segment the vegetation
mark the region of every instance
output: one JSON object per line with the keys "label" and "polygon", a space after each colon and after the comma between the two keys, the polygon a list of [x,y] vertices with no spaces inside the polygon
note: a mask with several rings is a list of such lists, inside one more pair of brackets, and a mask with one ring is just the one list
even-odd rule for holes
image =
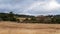
{"label": "vegetation", "polygon": [[[36,16],[24,15],[15,14],[12,12],[8,12],[10,13],[0,13],[0,21],[12,21],[20,23],[41,23],[54,24],[60,24],[60,15],[54,15],[42,16],[38,16],[34,17]],[[26,18],[24,19],[20,19],[23,18]],[[18,17],[19,19],[17,19]],[[21,18],[20,18],[20,17],[21,17]]]}

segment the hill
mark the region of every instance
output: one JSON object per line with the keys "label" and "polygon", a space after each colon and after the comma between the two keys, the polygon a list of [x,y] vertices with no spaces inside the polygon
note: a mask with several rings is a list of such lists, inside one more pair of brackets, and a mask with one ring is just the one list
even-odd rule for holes
{"label": "hill", "polygon": [[52,24],[60,24],[60,15],[52,15],[42,16],[44,15],[37,16],[25,15],[14,14],[13,12],[8,12],[10,13],[0,13],[0,21],[10,21],[20,23],[39,23]]}

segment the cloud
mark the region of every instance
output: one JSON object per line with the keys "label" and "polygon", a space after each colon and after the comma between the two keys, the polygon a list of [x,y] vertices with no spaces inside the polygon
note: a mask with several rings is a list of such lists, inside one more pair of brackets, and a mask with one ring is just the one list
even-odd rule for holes
{"label": "cloud", "polygon": [[50,1],[44,2],[46,1],[40,2],[36,2],[31,4],[31,6],[24,10],[24,12],[28,12],[29,13],[30,12],[32,14],[55,14],[55,12],[54,11],[58,9],[60,9],[60,4],[57,3],[56,0],[52,0]]}
{"label": "cloud", "polygon": [[59,14],[60,9],[59,11],[60,7],[60,3],[59,2],[60,0],[0,0],[0,12],[3,11],[1,12],[6,12],[15,11],[13,12],[19,14],[23,14],[36,15],[42,15],[55,14]]}
{"label": "cloud", "polygon": [[41,10],[54,10],[60,7],[60,3],[59,5],[55,0],[53,0],[49,2],[38,2],[32,3],[30,7],[27,8],[26,11],[31,10],[36,10],[34,9]]}

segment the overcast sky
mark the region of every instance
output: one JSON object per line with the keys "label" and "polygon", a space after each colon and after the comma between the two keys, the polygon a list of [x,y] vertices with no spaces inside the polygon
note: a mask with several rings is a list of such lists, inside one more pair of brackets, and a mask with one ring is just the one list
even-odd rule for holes
{"label": "overcast sky", "polygon": [[0,0],[0,12],[8,12],[13,11],[14,13],[21,14],[34,15],[49,15],[53,14],[51,15],[60,14],[60,0]]}

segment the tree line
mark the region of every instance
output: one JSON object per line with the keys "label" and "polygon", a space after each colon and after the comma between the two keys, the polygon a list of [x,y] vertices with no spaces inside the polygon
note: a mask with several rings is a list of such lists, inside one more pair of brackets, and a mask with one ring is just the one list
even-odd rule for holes
{"label": "tree line", "polygon": [[[24,15],[15,14],[12,12],[8,12],[10,13],[0,13],[0,21],[12,21],[20,23],[40,23],[53,24],[60,24],[60,15],[54,15],[42,16],[38,16],[34,17],[36,16]],[[20,22],[20,19],[16,19],[19,17],[26,18],[23,22]],[[32,18],[30,20],[27,18]]]}

